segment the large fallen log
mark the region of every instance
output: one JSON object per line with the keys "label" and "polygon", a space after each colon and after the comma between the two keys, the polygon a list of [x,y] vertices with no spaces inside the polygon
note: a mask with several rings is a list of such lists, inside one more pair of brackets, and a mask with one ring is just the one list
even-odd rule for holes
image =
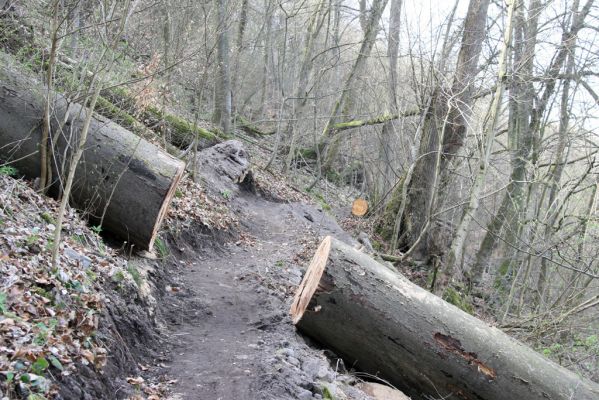
{"label": "large fallen log", "polygon": [[[177,184],[185,169],[184,163],[162,151],[157,147],[107,119],[94,114],[91,124],[84,153],[76,173],[70,204],[85,213],[95,223],[102,222],[102,228],[134,245],[140,249],[151,250],[161,222],[166,213]],[[43,86],[5,55],[0,54],[0,165],[4,162],[15,166],[21,174],[31,178],[39,177],[41,164],[39,151],[45,95]],[[52,117],[52,133],[54,137],[53,182],[52,190],[56,193],[60,191],[60,179],[65,176],[66,161],[76,144],[88,110],[79,104],[69,103],[61,94],[55,94]]]}
{"label": "large fallen log", "polygon": [[464,312],[414,284],[398,273],[334,238],[327,237],[320,245],[297,291],[291,310],[292,320],[299,330],[333,350],[356,369],[381,376],[416,400],[427,398],[493,400],[515,399],[522,400],[560,399],[599,400],[599,385],[581,378],[556,364],[495,328]]}

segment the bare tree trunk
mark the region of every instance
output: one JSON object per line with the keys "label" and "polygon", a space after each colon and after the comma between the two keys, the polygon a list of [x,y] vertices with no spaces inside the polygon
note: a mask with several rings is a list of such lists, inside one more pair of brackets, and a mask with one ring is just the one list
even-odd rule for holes
{"label": "bare tree trunk", "polygon": [[[560,187],[560,183],[564,167],[564,155],[568,139],[568,132],[570,117],[570,110],[569,103],[571,79],[567,78],[563,81],[560,109],[560,119],[558,131],[558,144],[557,146],[554,165],[550,167],[547,179],[549,182],[549,191],[547,217],[545,224],[544,238],[550,242],[555,223],[559,215],[559,209],[556,203]],[[545,293],[548,274],[548,262],[546,258],[542,258],[537,285],[536,305],[542,308]],[[574,71],[576,44],[576,37],[573,37],[568,43],[568,59],[565,74],[568,76],[572,75]],[[574,1],[572,8],[573,16],[577,11],[578,1]]]}
{"label": "bare tree trunk", "polygon": [[[406,247],[412,246],[418,239],[419,245],[414,252],[418,258],[432,255],[438,252],[430,238],[433,234],[426,232],[432,221],[430,213],[435,207],[435,193],[438,189],[437,183],[443,184],[447,179],[447,167],[454,156],[462,147],[466,133],[466,117],[472,102],[472,83],[478,72],[477,65],[486,31],[486,21],[490,0],[470,0],[463,31],[462,40],[450,94],[443,93],[444,88],[438,87],[434,90],[432,106],[427,112],[418,158],[408,193],[405,215],[407,219],[403,225],[406,230],[405,243]],[[437,177],[437,170],[441,175]]]}
{"label": "bare tree trunk", "polygon": [[[321,0],[311,17],[305,39],[305,43],[299,75],[298,83],[293,100],[298,102],[293,116],[287,124],[285,131],[285,137],[289,137],[290,143],[289,148],[284,167],[284,173],[288,172],[295,156],[295,152],[297,137],[297,120],[301,115],[307,103],[307,91],[310,74],[313,68],[313,61],[312,59],[316,42],[325,20],[325,8],[326,0]],[[277,154],[277,148],[273,153]]]}
{"label": "bare tree trunk", "polygon": [[236,42],[236,48],[235,55],[236,57],[233,75],[232,78],[231,90],[233,94],[234,99],[232,101],[237,113],[237,105],[236,101],[238,86],[239,73],[239,69],[242,58],[242,54],[244,38],[247,22],[247,15],[249,0],[242,0],[241,8],[239,16],[239,22],[237,35]]}
{"label": "bare tree trunk", "polygon": [[466,239],[469,229],[479,205],[481,193],[484,186],[492,150],[495,140],[495,135],[500,114],[504,88],[504,83],[507,72],[507,57],[511,42],[514,11],[518,4],[519,0],[511,0],[505,27],[503,45],[499,59],[499,68],[495,94],[491,105],[487,123],[484,128],[483,139],[487,141],[483,145],[481,153],[480,160],[473,186],[471,190],[469,202],[465,209],[461,220],[455,232],[447,259],[443,274],[446,278],[441,280],[439,287],[442,291],[446,286],[449,279],[461,278],[462,271],[458,269],[458,263],[462,260],[464,247]]}
{"label": "bare tree trunk", "polygon": [[41,165],[40,178],[40,183],[39,188],[45,194],[52,180],[52,170],[51,166],[52,150],[50,146],[49,139],[52,134],[51,129],[51,115],[54,99],[53,100],[54,84],[54,74],[56,62],[56,54],[58,50],[59,41],[58,36],[60,26],[59,22],[60,18],[59,14],[60,4],[60,0],[54,0],[52,7],[51,40],[51,46],[46,75],[46,102],[43,119],[43,128],[40,146]]}
{"label": "bare tree trunk", "polygon": [[[329,118],[322,133],[318,147],[319,151],[323,148],[324,158],[321,168],[325,172],[329,170],[338,151],[339,143],[339,137],[333,129],[333,125],[338,121],[340,114],[349,114],[351,107],[351,91],[357,77],[362,73],[375,42],[378,31],[379,21],[386,6],[388,0],[374,0],[373,2],[368,21],[368,25],[357,57],[342,87],[341,92],[330,113]],[[311,189],[318,181],[318,178],[310,186]]]}
{"label": "bare tree trunk", "polygon": [[265,14],[265,27],[266,25],[263,41],[264,45],[263,52],[263,66],[262,81],[259,89],[261,94],[259,108],[257,112],[258,115],[264,115],[266,104],[266,97],[267,97],[271,59],[270,55],[272,44],[272,27],[273,23],[272,18],[272,0],[264,0]]}
{"label": "bare tree trunk", "polygon": [[[387,52],[387,56],[389,60],[388,101],[391,115],[398,115],[397,90],[397,85],[399,42],[401,16],[402,0],[391,0],[390,12],[389,33]],[[382,188],[387,188],[394,180],[391,176],[391,171],[392,167],[390,154],[392,151],[393,135],[395,132],[393,121],[388,121],[383,126],[379,150],[379,158],[383,164]]]}
{"label": "bare tree trunk", "polygon": [[214,121],[219,123],[224,133],[227,134],[231,132],[231,88],[229,58],[228,25],[226,16],[227,8],[226,0],[215,0],[216,13],[217,17],[217,46],[218,68],[218,76],[216,92],[216,105],[214,117]]}

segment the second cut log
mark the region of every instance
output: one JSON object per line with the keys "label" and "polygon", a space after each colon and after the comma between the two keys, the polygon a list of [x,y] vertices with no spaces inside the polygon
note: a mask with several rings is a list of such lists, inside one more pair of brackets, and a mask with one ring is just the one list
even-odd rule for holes
{"label": "second cut log", "polygon": [[326,237],[316,252],[297,291],[290,311],[293,322],[300,331],[331,349],[346,360],[347,364],[365,372],[382,377],[415,399],[536,400],[599,400],[599,385],[576,375],[551,361],[497,329],[468,314],[412,283],[402,275],[379,263],[367,255],[331,237]]}

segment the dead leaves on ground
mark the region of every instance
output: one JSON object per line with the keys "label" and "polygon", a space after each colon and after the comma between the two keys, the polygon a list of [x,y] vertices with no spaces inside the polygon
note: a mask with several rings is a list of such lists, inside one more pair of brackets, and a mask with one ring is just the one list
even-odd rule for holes
{"label": "dead leaves on ground", "polygon": [[126,261],[119,259],[103,245],[101,239],[86,226],[74,210],[66,212],[64,226],[64,239],[60,244],[60,261],[57,268],[53,268],[50,261],[57,203],[37,194],[23,182],[4,176],[0,176],[0,372],[3,376],[0,386],[5,396],[17,395],[24,397],[35,394],[40,398],[51,398],[58,391],[49,376],[73,374],[78,363],[101,370],[107,363],[107,351],[102,342],[95,335],[99,327],[101,313],[107,300],[103,288],[115,273],[126,274]]}
{"label": "dead leaves on ground", "polygon": [[199,223],[209,229],[225,231],[237,227],[239,223],[237,219],[222,200],[212,199],[205,191],[200,184],[194,182],[190,176],[186,175],[181,180],[171,203],[166,223],[173,222],[185,228],[189,227],[191,223]]}

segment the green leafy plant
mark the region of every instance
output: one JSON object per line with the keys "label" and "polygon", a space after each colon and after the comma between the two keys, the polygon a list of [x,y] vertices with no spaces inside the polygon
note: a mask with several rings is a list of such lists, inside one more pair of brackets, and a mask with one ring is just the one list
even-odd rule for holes
{"label": "green leafy plant", "polygon": [[62,364],[54,355],[50,355],[52,356],[49,356],[50,364],[54,367],[61,371],[65,370],[64,369],[64,367]]}
{"label": "green leafy plant", "polygon": [[42,375],[47,368],[48,368],[50,364],[49,363],[44,357],[40,357],[32,364],[31,368],[32,372],[38,375]]}
{"label": "green leafy plant", "polygon": [[160,258],[164,259],[164,258],[168,257],[169,253],[169,251],[165,241],[158,237],[157,237],[154,244]]}
{"label": "green leafy plant", "polygon": [[125,275],[123,271],[120,270],[116,272],[111,277],[114,282],[119,283],[125,280]]}
{"label": "green leafy plant", "polygon": [[221,191],[221,195],[227,200],[229,200],[231,198],[231,194],[232,194],[230,190],[224,189],[222,190]]}
{"label": "green leafy plant", "polygon": [[30,246],[38,242],[39,240],[39,235],[35,234],[30,234],[32,235],[27,236],[26,240],[26,244]]}
{"label": "green leafy plant", "polygon": [[18,174],[18,170],[15,168],[11,166],[0,166],[0,175],[11,176],[15,176]]}
{"label": "green leafy plant", "polygon": [[142,284],[142,279],[141,275],[138,270],[135,266],[130,264],[127,268],[127,270],[131,275],[134,281],[138,287]]}
{"label": "green leafy plant", "polygon": [[77,234],[73,234],[71,237],[74,241],[82,245],[84,245],[86,244],[85,237],[84,235]]}
{"label": "green leafy plant", "polygon": [[7,295],[5,292],[0,292],[0,314],[5,314],[8,310],[6,303]]}

